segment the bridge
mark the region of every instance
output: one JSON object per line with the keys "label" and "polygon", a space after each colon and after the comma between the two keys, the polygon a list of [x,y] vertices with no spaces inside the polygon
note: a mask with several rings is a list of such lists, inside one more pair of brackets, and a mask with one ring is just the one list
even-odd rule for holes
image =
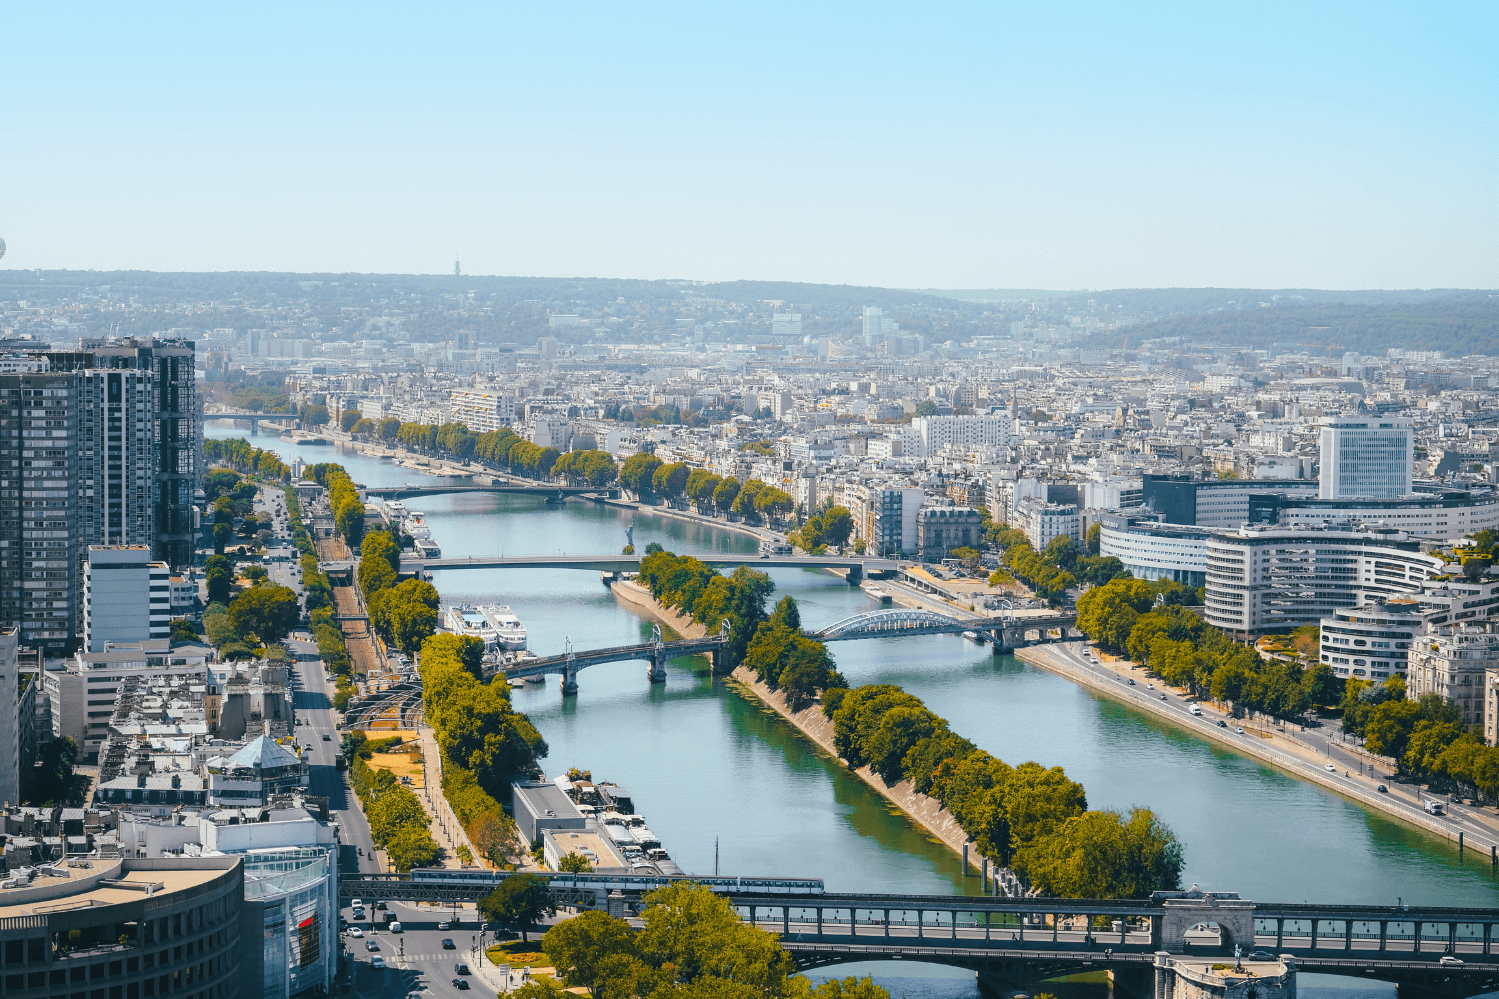
{"label": "bridge", "polygon": [[[462,569],[555,568],[621,572],[639,570],[642,555],[520,555],[506,556],[455,558],[402,559],[401,573]],[[867,575],[894,573],[897,563],[886,559],[852,559],[824,556],[763,556],[747,554],[709,554],[692,556],[705,564],[717,567],[735,567],[744,565],[759,569],[782,568],[813,568],[846,570],[849,584],[857,584]]]}
{"label": "bridge", "polygon": [[291,413],[237,412],[224,412],[204,413],[202,419],[207,420],[231,420],[251,423],[252,432],[258,432],[258,426],[262,421],[271,422],[284,422],[289,424],[297,422],[297,414]]}
{"label": "bridge", "polygon": [[459,484],[447,485],[376,487],[359,487],[366,497],[386,497],[399,499],[426,496],[468,493],[481,493],[534,495],[559,500],[567,496],[602,495],[617,497],[619,490],[607,487],[569,487],[549,485],[525,486],[510,484]]}
{"label": "bridge", "polygon": [[664,641],[660,624],[653,625],[653,637],[651,642],[576,652],[572,649],[571,638],[567,638],[567,651],[561,655],[525,660],[503,667],[507,679],[521,679],[555,674],[562,677],[561,688],[564,695],[578,693],[577,672],[588,666],[620,661],[643,660],[649,662],[648,678],[651,683],[664,683],[666,679],[666,664],[669,659],[686,655],[711,654],[714,672],[724,672],[723,650],[727,647],[730,624],[724,619],[719,634],[700,638]]}
{"label": "bridge", "polygon": [[[1246,982],[1265,999],[1292,992],[1297,970],[1396,983],[1402,992],[1462,999],[1499,988],[1499,956],[1495,953],[1499,908],[1256,903],[1232,893],[1160,892],[1146,900],[1015,898],[980,895],[839,894],[798,890],[794,880],[714,878],[700,880],[730,901],[744,921],[774,932],[802,970],[870,960],[913,960],[972,969],[992,994],[1031,988],[1041,980],[1087,971],[1109,971],[1119,992],[1141,997],[1212,995],[1245,997],[1246,974],[1231,971],[1236,946],[1255,975]],[[474,901],[491,891],[507,872],[467,870],[396,875],[344,875],[339,882],[340,897],[438,901]],[[639,909],[643,895],[667,879],[601,872],[587,875],[546,874],[554,903],[629,917]]]}
{"label": "bridge", "polygon": [[973,632],[977,635],[986,635],[993,641],[996,654],[1027,644],[1026,631],[1038,630],[1043,641],[1051,628],[1060,628],[1065,639],[1068,627],[1075,627],[1076,615],[1059,614],[1031,617],[1018,616],[1010,609],[993,618],[965,619],[923,609],[900,608],[877,610],[855,615],[819,630],[807,630],[808,636],[826,642],[882,637],[896,637]]}

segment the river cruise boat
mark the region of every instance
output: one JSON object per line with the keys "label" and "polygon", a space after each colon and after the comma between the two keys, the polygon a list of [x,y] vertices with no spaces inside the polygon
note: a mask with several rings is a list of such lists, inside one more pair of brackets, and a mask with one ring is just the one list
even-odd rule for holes
{"label": "river cruise boat", "polygon": [[517,651],[526,649],[527,635],[525,627],[508,605],[491,604],[480,607],[479,611],[494,634],[496,647],[506,651]]}
{"label": "river cruise boat", "polygon": [[443,622],[448,631],[461,636],[478,638],[484,642],[486,649],[495,647],[496,641],[495,632],[479,609],[470,605],[455,605],[448,608]]}

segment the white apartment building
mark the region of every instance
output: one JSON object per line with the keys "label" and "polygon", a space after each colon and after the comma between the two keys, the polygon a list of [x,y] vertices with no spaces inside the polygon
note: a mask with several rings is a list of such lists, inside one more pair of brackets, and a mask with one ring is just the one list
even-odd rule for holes
{"label": "white apartment building", "polygon": [[850,511],[854,524],[855,537],[865,539],[867,554],[879,557],[893,557],[898,554],[913,555],[919,550],[919,512],[925,499],[925,490],[918,488],[849,482],[844,486],[844,504]]}
{"label": "white apartment building", "polygon": [[468,427],[470,431],[477,434],[492,433],[509,426],[514,418],[515,410],[515,397],[500,392],[474,389],[456,389],[451,392],[451,419]]}
{"label": "white apartment building", "polygon": [[124,546],[90,546],[83,567],[83,615],[84,647],[91,652],[103,652],[106,642],[120,643],[169,638],[171,633],[172,601],[170,570],[166,562],[151,561],[151,548],[145,544]]}
{"label": "white apartment building", "polygon": [[918,457],[934,456],[945,447],[951,445],[967,448],[987,447],[1000,448],[1012,446],[1022,440],[1020,424],[1016,418],[1006,415],[991,416],[933,416],[913,418],[903,440],[904,453]]}
{"label": "white apartment building", "polygon": [[1395,499],[1412,493],[1413,439],[1412,420],[1383,417],[1329,417],[1322,422],[1318,497],[1325,500],[1351,498]]}
{"label": "white apartment building", "polygon": [[1484,697],[1485,672],[1499,668],[1499,635],[1481,627],[1438,627],[1435,634],[1423,637],[1411,653],[1406,677],[1407,697],[1414,701],[1428,693],[1436,693],[1461,712],[1460,725],[1467,726],[1484,723]]}
{"label": "white apartment building", "polygon": [[560,451],[568,451],[572,435],[572,424],[566,417],[552,414],[538,414],[532,419],[529,436],[531,442],[542,448],[552,447]]}
{"label": "white apartment building", "polygon": [[1042,551],[1055,537],[1067,537],[1076,542],[1081,541],[1079,507],[1074,503],[1049,503],[1034,497],[1026,497],[1016,504],[1014,526],[1026,534],[1034,548]]}

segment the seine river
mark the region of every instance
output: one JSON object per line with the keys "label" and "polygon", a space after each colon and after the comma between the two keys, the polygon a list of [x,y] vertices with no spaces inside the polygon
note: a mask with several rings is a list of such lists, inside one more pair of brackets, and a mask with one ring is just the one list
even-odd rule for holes
{"label": "seine river", "polygon": [[[838,643],[832,650],[850,684],[893,683],[918,696],[961,734],[1012,765],[1028,760],[1060,766],[1086,787],[1090,808],[1149,806],[1167,821],[1185,845],[1184,883],[1269,900],[1499,906],[1499,890],[1483,857],[1460,864],[1454,847],[1080,688],[1066,680],[950,635]],[[563,700],[554,683],[514,691],[515,704],[532,718],[551,748],[543,764],[550,775],[575,766],[630,789],[638,811],[687,873],[722,872],[824,877],[830,890],[917,893],[977,892],[977,878],[963,878],[956,858],[773,714],[710,677],[700,659],[671,662],[666,684],[649,685],[644,662],[597,666],[581,672],[579,696]],[[418,500],[445,556],[618,552],[631,525],[638,550],[653,540],[680,554],[754,550],[749,538],[716,528],[580,502],[550,507],[528,497],[469,494]],[[616,603],[595,572],[568,570],[463,570],[436,573],[435,585],[448,603],[509,603],[528,628],[530,649],[542,656],[561,652],[568,637],[581,649],[648,639],[652,624]],[[796,597],[805,625],[818,627],[874,606],[863,592],[821,572],[776,570],[776,594]],[[336,447],[301,447],[223,423],[209,423],[211,437],[244,436],[289,458],[341,462],[356,481],[376,486],[434,480],[418,472]],[[873,973],[895,993],[956,999],[978,995],[971,974],[910,962],[839,969],[841,973]],[[1301,976],[1302,993],[1321,999],[1390,996],[1395,989],[1327,976]],[[1103,994],[1099,986],[1055,988],[1069,997]]]}

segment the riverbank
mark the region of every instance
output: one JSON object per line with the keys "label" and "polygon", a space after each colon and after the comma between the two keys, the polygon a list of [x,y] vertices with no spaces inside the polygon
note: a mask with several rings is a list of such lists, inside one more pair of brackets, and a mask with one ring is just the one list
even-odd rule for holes
{"label": "riverbank", "polygon": [[[960,857],[968,857],[976,869],[981,863],[976,850],[951,814],[935,799],[915,791],[907,780],[891,785],[865,765],[852,772],[928,833],[933,840],[947,847]],[[731,675],[729,686],[747,700],[756,701],[778,714],[842,767],[848,766],[836,753],[833,721],[823,713],[818,703],[793,712],[783,693],[770,689],[744,666],[738,666]],[[645,587],[633,581],[612,583],[611,590],[617,598],[642,614],[670,627],[685,638],[705,637],[708,629],[683,615],[660,605]]]}
{"label": "riverbank", "polygon": [[[1207,701],[1198,703],[1205,713],[1197,717],[1182,708],[1183,695],[1177,692],[1178,702],[1143,693],[1139,686],[1122,686],[1113,671],[1139,672],[1128,662],[1109,663],[1103,675],[1069,658],[1063,645],[1044,645],[1016,650],[1015,658],[1067,679],[1101,695],[1168,722],[1229,751],[1253,759],[1291,777],[1328,789],[1349,801],[1493,858],[1499,851],[1499,832],[1485,827],[1461,829],[1423,813],[1419,806],[1391,793],[1378,791],[1379,778],[1346,777],[1341,767],[1330,771],[1306,757],[1304,748],[1269,731],[1247,731],[1241,735],[1234,730],[1240,723]],[[1220,719],[1229,727],[1219,726]]]}

